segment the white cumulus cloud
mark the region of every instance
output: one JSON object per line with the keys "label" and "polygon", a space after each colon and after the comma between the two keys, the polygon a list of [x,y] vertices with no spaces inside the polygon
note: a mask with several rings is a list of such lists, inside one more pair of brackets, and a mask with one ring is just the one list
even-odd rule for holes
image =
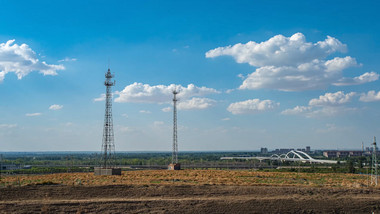
{"label": "white cumulus cloud", "polygon": [[344,53],[347,49],[346,45],[341,43],[338,39],[328,36],[325,40],[314,43],[307,42],[305,36],[301,33],[296,33],[290,37],[286,37],[282,35],[275,36],[266,41],[259,43],[251,41],[245,44],[240,43],[232,46],[221,47],[211,50],[206,53],[206,58],[212,58],[225,55],[231,56],[239,63],[247,63],[252,66],[257,67],[255,71],[247,76],[239,88],[242,89],[257,89],[266,88],[287,91],[297,91],[327,88],[330,85],[346,85],[361,84],[377,80],[380,76],[374,72],[366,73],[354,78],[343,77],[343,70],[351,67],[360,66],[356,61],[356,59],[349,56],[343,57],[336,57],[329,60],[325,58],[331,54],[338,52]]}
{"label": "white cumulus cloud", "polygon": [[115,98],[115,102],[126,103],[124,102],[141,103],[167,103],[172,101],[173,97],[172,91],[175,89],[181,92],[177,95],[181,99],[187,99],[196,96],[203,96],[209,94],[221,93],[215,89],[204,87],[200,87],[193,85],[195,84],[190,84],[186,87],[179,85],[172,84],[167,86],[163,85],[156,85],[152,86],[148,84],[138,83],[133,83],[133,84],[126,86],[123,90],[119,92],[114,93],[119,96]]}
{"label": "white cumulus cloud", "polygon": [[28,113],[24,114],[28,117],[31,117],[38,116],[42,115],[42,113]]}
{"label": "white cumulus cloud", "polygon": [[106,98],[106,94],[104,93],[99,96],[101,97],[95,98],[92,100],[95,102],[104,101]]}
{"label": "white cumulus cloud", "polygon": [[206,109],[211,107],[215,105],[216,101],[208,98],[203,98],[193,97],[192,99],[181,101],[178,104],[178,109],[181,110],[193,110],[198,109],[198,110],[202,109]]}
{"label": "white cumulus cloud", "polygon": [[242,74],[238,74],[237,77],[243,80],[245,79],[245,76]]}
{"label": "white cumulus cloud", "polygon": [[262,100],[262,101],[258,99],[251,99],[249,100],[232,103],[228,106],[227,110],[233,114],[249,114],[261,112],[274,109],[280,104],[270,100]]}
{"label": "white cumulus cloud", "polygon": [[342,106],[324,106],[320,108],[313,109],[310,113],[306,114],[307,117],[314,117],[316,118],[322,116],[326,116],[330,117],[338,115],[344,115],[344,114],[356,112],[359,109],[355,108]]}
{"label": "white cumulus cloud", "polygon": [[309,105],[312,106],[318,106],[335,105],[339,105],[347,103],[351,101],[352,97],[353,97],[357,94],[355,92],[351,92],[346,94],[342,91],[339,91],[335,93],[325,93],[325,95],[321,95],[318,99],[313,99],[309,101]]}
{"label": "white cumulus cloud", "polygon": [[319,98],[311,99],[308,106],[297,106],[291,109],[287,109],[281,112],[281,114],[286,115],[303,115],[307,117],[332,116],[336,116],[335,115],[347,113],[356,111],[358,109],[354,108],[346,107],[345,104],[350,103],[353,97],[357,95],[356,91],[345,94],[342,90],[334,93],[326,93],[323,95],[319,96]]}
{"label": "white cumulus cloud", "polygon": [[286,115],[294,115],[303,113],[307,113],[311,111],[311,107],[309,106],[297,106],[292,109],[287,109],[281,112],[281,114]]}
{"label": "white cumulus cloud", "polygon": [[160,109],[164,112],[169,112],[173,109],[170,107],[167,107]]}
{"label": "white cumulus cloud", "polygon": [[372,90],[365,93],[361,94],[359,100],[363,102],[367,102],[380,101],[380,91],[376,93],[374,90]]}
{"label": "white cumulus cloud", "polygon": [[354,112],[358,110],[357,108],[353,108],[342,106],[321,106],[317,107],[305,106],[297,106],[292,109],[287,109],[281,112],[281,114],[286,115],[301,115],[310,118],[317,118],[323,116],[335,116],[341,114],[350,113]]}
{"label": "white cumulus cloud", "polygon": [[57,61],[60,62],[73,62],[78,60],[76,58],[72,58],[66,57],[63,59]]}
{"label": "white cumulus cloud", "polygon": [[338,82],[334,83],[334,85],[339,86],[357,85],[363,84],[369,82],[377,81],[379,78],[379,74],[378,74],[374,72],[367,72],[357,77],[351,78],[347,78],[345,77],[339,80]]}
{"label": "white cumulus cloud", "polygon": [[57,70],[63,70],[66,68],[62,65],[47,64],[45,61],[40,61],[37,57],[36,53],[26,44],[17,45],[19,44],[14,44],[15,40],[10,40],[5,43],[0,43],[0,83],[4,80],[6,74],[12,72],[17,75],[18,79],[22,79],[25,76],[34,71],[38,71],[44,75],[57,75]]}
{"label": "white cumulus cloud", "polygon": [[[359,82],[351,78],[342,78],[342,70],[349,67],[357,66],[357,61],[353,58],[348,56],[344,58],[337,57],[331,60],[326,61],[317,59],[307,63],[301,64],[297,66],[282,66],[278,67],[274,66],[266,66],[257,68],[256,71],[248,75],[239,88],[242,89],[257,89],[266,88],[275,89],[283,91],[298,91],[318,89],[323,89],[332,84],[337,84],[345,82],[347,86],[350,82]],[[364,83],[367,81],[363,81],[360,83]]]}
{"label": "white cumulus cloud", "polygon": [[251,41],[245,44],[238,43],[232,46],[221,47],[211,50],[206,53],[206,58],[212,58],[224,55],[233,56],[238,63],[248,63],[253,66],[257,67],[270,66],[293,66],[309,62],[315,59],[327,57],[330,54],[336,52],[346,52],[347,47],[338,40],[332,37],[328,36],[326,40],[315,43],[306,42],[305,36],[301,33],[296,33],[290,37],[286,37],[282,35],[277,35],[264,42],[258,43]]}
{"label": "white cumulus cloud", "polygon": [[63,105],[54,104],[50,106],[49,109],[50,110],[59,110],[63,108]]}

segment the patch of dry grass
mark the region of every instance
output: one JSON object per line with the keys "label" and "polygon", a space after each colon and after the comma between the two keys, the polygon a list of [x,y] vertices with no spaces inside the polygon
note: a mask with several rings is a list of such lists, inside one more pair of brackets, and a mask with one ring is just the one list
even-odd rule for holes
{"label": "patch of dry grass", "polygon": [[182,170],[178,171],[158,170],[146,170],[142,171],[133,171],[123,172],[122,176],[96,176],[92,173],[65,173],[42,175],[33,175],[11,176],[4,177],[0,182],[0,186],[48,185],[57,184],[75,186],[81,185],[88,186],[111,185],[195,185],[269,185],[313,186],[336,187],[362,187],[367,185],[367,176],[363,175],[351,174],[331,173],[327,174],[321,173],[304,173],[282,172],[266,172],[242,170]]}

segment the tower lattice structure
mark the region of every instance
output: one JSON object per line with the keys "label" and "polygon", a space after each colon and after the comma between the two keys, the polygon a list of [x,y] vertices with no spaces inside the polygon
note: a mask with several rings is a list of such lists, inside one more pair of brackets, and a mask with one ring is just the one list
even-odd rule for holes
{"label": "tower lattice structure", "polygon": [[106,91],[105,114],[104,120],[103,135],[102,146],[101,167],[104,168],[110,168],[114,166],[114,162],[113,158],[115,152],[114,137],[113,127],[112,108],[112,86],[114,86],[116,82],[111,79],[115,76],[111,73],[109,68],[105,75],[105,80],[104,84],[106,87]]}
{"label": "tower lattice structure", "polygon": [[372,155],[372,159],[371,174],[371,185],[373,185],[377,186],[378,182],[378,171],[377,154],[377,150],[376,137],[374,137],[374,141],[372,145],[373,145]]}
{"label": "tower lattice structure", "polygon": [[180,92],[175,89],[173,91],[173,128],[173,133],[172,158],[172,164],[177,164],[178,162],[178,144],[177,127],[177,102],[178,100],[176,96],[176,95]]}

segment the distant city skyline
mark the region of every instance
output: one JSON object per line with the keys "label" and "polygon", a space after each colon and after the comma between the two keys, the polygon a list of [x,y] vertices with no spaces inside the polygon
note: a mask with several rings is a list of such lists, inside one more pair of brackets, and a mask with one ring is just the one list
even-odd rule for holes
{"label": "distant city skyline", "polygon": [[262,146],[271,149],[282,148],[343,149],[360,149],[363,141],[365,147],[370,147],[374,136],[380,137],[380,80],[380,29],[378,9],[380,5],[378,1],[322,1],[316,2],[294,1],[268,1],[262,2],[244,1],[67,1],[0,1],[0,88],[0,151],[100,151],[105,103],[104,75],[109,66],[115,77],[113,112],[116,151],[172,151],[172,89],[180,89],[178,107],[178,151],[259,151]]}

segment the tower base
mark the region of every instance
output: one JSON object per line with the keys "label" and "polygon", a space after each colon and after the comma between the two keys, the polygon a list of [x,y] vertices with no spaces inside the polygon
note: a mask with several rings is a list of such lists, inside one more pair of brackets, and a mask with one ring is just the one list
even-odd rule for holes
{"label": "tower base", "polygon": [[181,163],[177,163],[173,164],[169,164],[168,166],[168,170],[180,170],[181,169],[180,164]]}
{"label": "tower base", "polygon": [[121,168],[107,168],[95,167],[94,170],[94,174],[97,175],[121,175]]}

